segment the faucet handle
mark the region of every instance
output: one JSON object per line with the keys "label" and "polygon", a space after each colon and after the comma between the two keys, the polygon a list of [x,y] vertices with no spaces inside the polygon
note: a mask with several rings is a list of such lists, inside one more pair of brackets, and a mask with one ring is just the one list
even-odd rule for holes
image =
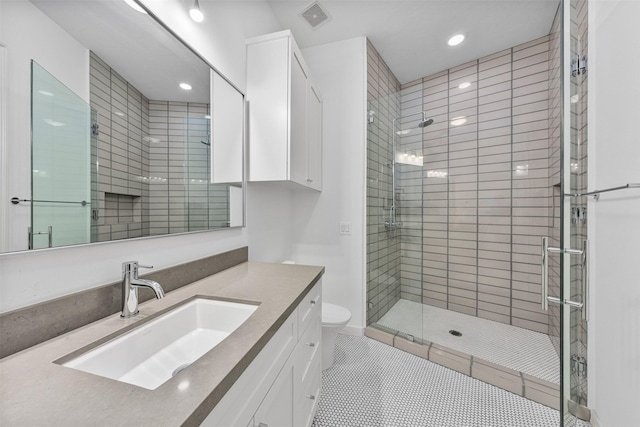
{"label": "faucet handle", "polygon": [[122,263],[123,273],[125,274],[129,273],[133,273],[134,276],[137,277],[137,272],[139,268],[153,268],[153,266],[139,265],[138,261],[128,261]]}

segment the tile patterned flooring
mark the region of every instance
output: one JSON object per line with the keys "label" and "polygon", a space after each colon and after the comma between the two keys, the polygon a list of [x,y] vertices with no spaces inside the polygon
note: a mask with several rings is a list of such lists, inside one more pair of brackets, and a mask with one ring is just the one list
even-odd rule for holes
{"label": "tile patterned flooring", "polygon": [[[493,321],[406,300],[400,300],[379,320],[378,324],[392,329],[411,334],[415,337],[451,348],[471,355],[559,385],[559,358],[549,337],[545,334]],[[451,335],[448,331],[453,329],[462,332],[461,338]]]}
{"label": "tile patterned flooring", "polygon": [[[400,350],[368,338],[341,335],[337,338],[336,351],[336,361],[333,367],[323,372],[322,392],[313,426],[320,427],[559,427],[559,415],[557,411]],[[579,422],[576,427],[587,427],[588,423]]]}

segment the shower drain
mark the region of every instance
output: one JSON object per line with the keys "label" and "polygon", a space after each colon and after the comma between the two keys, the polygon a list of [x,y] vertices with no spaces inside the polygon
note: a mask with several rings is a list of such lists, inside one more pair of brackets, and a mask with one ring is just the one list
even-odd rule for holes
{"label": "shower drain", "polygon": [[449,333],[454,336],[459,337],[463,336],[462,335],[462,333],[456,330],[449,330]]}

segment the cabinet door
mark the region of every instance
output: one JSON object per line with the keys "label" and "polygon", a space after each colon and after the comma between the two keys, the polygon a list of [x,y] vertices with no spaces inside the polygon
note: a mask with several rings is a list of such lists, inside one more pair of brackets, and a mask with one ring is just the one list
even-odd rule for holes
{"label": "cabinet door", "polygon": [[307,171],[309,186],[316,190],[321,191],[322,187],[322,102],[315,88],[310,84],[308,84],[307,91],[307,116],[308,138],[308,164]]}
{"label": "cabinet door", "polygon": [[254,425],[261,427],[294,427],[294,366],[292,357],[288,361],[283,368],[278,377],[271,387],[254,416]]}
{"label": "cabinet door", "polygon": [[288,145],[289,129],[286,116],[290,105],[288,76],[289,68],[289,41],[287,37],[262,43],[247,45],[247,98],[250,104],[249,120],[250,124],[250,141],[251,147],[249,151],[250,165],[249,172],[251,181],[280,181],[289,179],[288,170]]}
{"label": "cabinet door", "polygon": [[307,77],[301,64],[298,54],[294,49],[291,64],[291,85],[290,122],[290,160],[290,180],[303,185],[308,185],[307,164],[307,159],[308,155],[307,146]]}

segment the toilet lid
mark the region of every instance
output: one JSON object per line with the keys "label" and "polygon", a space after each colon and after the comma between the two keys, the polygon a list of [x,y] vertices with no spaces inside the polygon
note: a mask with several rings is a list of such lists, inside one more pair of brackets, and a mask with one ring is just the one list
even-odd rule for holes
{"label": "toilet lid", "polygon": [[341,306],[322,302],[322,323],[326,325],[331,324],[337,325],[342,324],[348,323],[351,317],[351,314],[349,310]]}

